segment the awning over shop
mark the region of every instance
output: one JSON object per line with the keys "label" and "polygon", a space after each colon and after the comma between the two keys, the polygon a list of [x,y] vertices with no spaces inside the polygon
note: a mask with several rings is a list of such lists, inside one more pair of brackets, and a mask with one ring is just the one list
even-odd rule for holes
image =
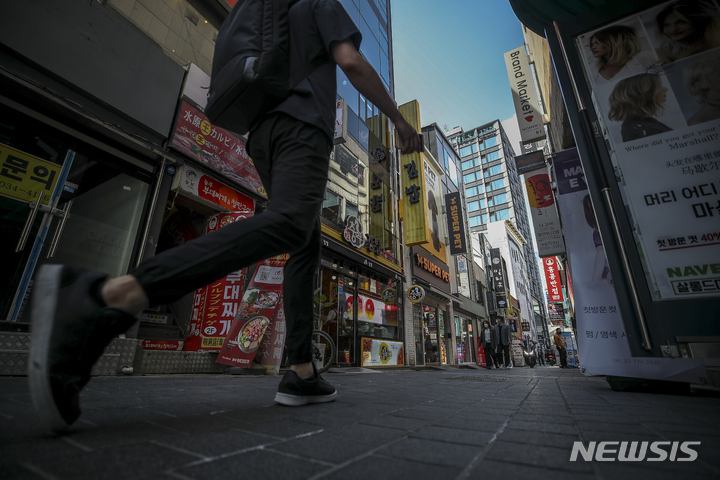
{"label": "awning over shop", "polygon": [[511,7],[520,21],[531,30],[544,38],[546,28],[552,28],[553,22],[565,20],[607,3],[607,0],[509,0]]}

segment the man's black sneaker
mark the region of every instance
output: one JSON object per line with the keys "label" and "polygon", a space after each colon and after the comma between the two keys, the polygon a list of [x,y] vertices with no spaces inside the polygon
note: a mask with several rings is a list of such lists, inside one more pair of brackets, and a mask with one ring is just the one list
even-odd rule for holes
{"label": "man's black sneaker", "polygon": [[79,393],[89,380],[92,366],[115,336],[125,331],[136,322],[135,317],[121,310],[104,306],[99,295],[100,285],[108,278],[106,274],[58,265],[42,265],[37,274],[32,294],[31,311],[31,326],[32,330],[29,363],[29,384],[32,401],[36,411],[44,424],[55,432],[61,432],[80,416]]}
{"label": "man's black sneaker", "polygon": [[277,403],[288,406],[300,406],[313,403],[322,403],[331,402],[335,400],[337,396],[337,392],[335,388],[324,380],[317,372],[313,363],[314,376],[305,380],[301,379],[294,371],[288,370],[280,382],[277,393],[274,400]]}

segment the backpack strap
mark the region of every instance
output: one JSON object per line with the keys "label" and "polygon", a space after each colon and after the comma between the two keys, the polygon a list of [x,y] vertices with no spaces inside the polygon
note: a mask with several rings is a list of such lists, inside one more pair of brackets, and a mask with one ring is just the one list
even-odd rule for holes
{"label": "backpack strap", "polygon": [[300,71],[290,75],[289,84],[290,90],[296,86],[303,80],[312,73],[323,64],[327,62],[329,59],[327,55],[323,54],[315,58],[312,62],[303,69],[300,70]]}

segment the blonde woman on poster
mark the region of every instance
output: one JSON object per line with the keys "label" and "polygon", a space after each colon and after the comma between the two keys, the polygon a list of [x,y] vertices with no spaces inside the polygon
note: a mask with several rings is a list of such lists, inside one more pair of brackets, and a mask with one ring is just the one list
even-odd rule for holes
{"label": "blonde woman on poster", "polygon": [[662,83],[658,75],[652,74],[641,74],[619,81],[609,96],[609,119],[618,122],[622,122],[621,133],[623,142],[634,140],[667,132],[673,129],[653,117],[663,112],[668,90]]}
{"label": "blonde woman on poster", "polygon": [[642,49],[641,43],[635,28],[623,25],[615,25],[598,31],[591,36],[589,45],[591,53],[596,60],[596,64],[593,73],[595,85],[600,85],[614,79],[620,79],[645,72],[646,67],[637,59]]}
{"label": "blonde woman on poster", "polygon": [[696,97],[700,107],[694,115],[688,119],[688,126],[694,125],[720,118],[720,59],[715,58],[694,62],[683,70],[683,81],[687,93]]}
{"label": "blonde woman on poster", "polygon": [[656,35],[660,40],[660,45],[656,50],[661,61],[672,62],[709,49],[720,47],[720,20],[717,9],[712,2],[701,0],[681,0],[672,3],[658,13],[655,19]]}

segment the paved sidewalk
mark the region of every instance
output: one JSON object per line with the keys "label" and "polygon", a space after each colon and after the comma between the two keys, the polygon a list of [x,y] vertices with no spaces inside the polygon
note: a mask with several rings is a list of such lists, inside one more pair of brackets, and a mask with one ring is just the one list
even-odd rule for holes
{"label": "paved sidewalk", "polygon": [[[521,368],[506,370],[450,369],[438,371],[366,371],[362,373],[331,373],[324,376],[340,390],[336,403],[289,409],[272,403],[278,377],[199,376],[100,377],[92,380],[83,395],[83,417],[62,437],[45,436],[33,414],[25,378],[0,378],[0,479],[255,479],[407,479],[418,480],[518,478],[587,479],[635,479],[720,478],[720,397],[613,392],[602,377],[584,377],[578,370],[562,370],[555,367]],[[698,460],[691,462],[636,462],[632,463],[568,461],[574,440],[595,441],[700,441]]]}

